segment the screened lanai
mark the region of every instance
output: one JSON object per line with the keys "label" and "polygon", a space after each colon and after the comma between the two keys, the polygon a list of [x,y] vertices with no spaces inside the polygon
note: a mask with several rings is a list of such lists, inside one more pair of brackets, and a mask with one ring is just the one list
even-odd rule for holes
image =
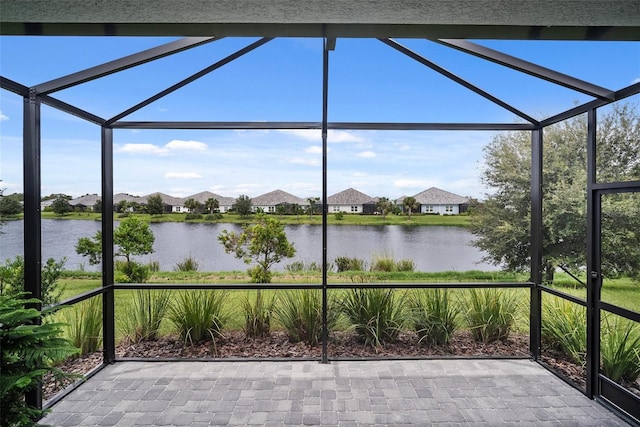
{"label": "screened lanai", "polygon": [[[197,290],[317,289],[322,295],[322,335],[318,356],[309,358],[325,364],[341,359],[329,347],[331,331],[327,317],[330,298],[345,289],[447,289],[506,288],[526,296],[527,357],[545,366],[543,337],[546,309],[557,300],[576,308],[584,320],[586,345],[583,395],[604,402],[637,423],[639,400],[632,387],[612,380],[602,371],[601,346],[608,342],[603,327],[609,318],[639,324],[638,292],[632,289],[623,300],[610,297],[616,284],[604,273],[612,263],[612,235],[640,233],[617,218],[611,203],[622,200],[632,206],[639,206],[640,181],[636,171],[613,171],[600,144],[601,118],[626,105],[637,117],[640,88],[639,3],[628,1],[599,17],[604,22],[591,26],[549,5],[546,14],[521,5],[524,18],[529,16],[533,25],[525,25],[506,9],[491,7],[496,22],[485,26],[463,14],[455,24],[434,24],[411,2],[405,2],[415,16],[363,6],[360,21],[341,23],[336,11],[318,10],[287,9],[301,21],[293,25],[274,3],[266,9],[274,13],[271,25],[250,13],[241,24],[234,5],[216,18],[177,13],[183,23],[152,24],[142,18],[131,23],[121,15],[130,8],[116,10],[121,22],[102,24],[82,15],[75,23],[49,9],[47,18],[20,14],[18,1],[2,5],[2,93],[3,147],[20,146],[21,168],[4,161],[1,168],[21,173],[24,197],[23,244],[25,290],[38,299],[42,297],[43,240],[56,235],[42,230],[41,203],[54,170],[72,167],[67,181],[84,181],[100,195],[102,246],[100,285],[58,303],[72,306],[87,300],[102,299],[102,362],[89,375],[125,359],[116,355],[117,295],[137,289]],[[443,281],[331,280],[329,267],[334,258],[338,232],[328,226],[332,213],[324,202],[311,257],[322,267],[320,276],[305,283],[119,283],[114,266],[114,195],[136,181],[135,169],[155,162],[171,165],[177,140],[192,148],[187,154],[194,164],[193,175],[203,174],[194,160],[204,155],[196,141],[206,140],[211,147],[234,134],[238,150],[219,150],[208,166],[239,175],[238,184],[255,175],[272,184],[268,190],[291,183],[283,159],[306,166],[307,194],[316,190],[320,202],[352,183],[364,185],[357,171],[346,181],[350,158],[369,162],[372,185],[388,191],[383,181],[432,183],[427,178],[434,158],[452,169],[472,169],[455,156],[480,139],[474,160],[479,162],[487,140],[516,131],[525,132],[529,143],[528,169],[514,175],[528,182],[527,240],[516,250],[529,266],[525,280]],[[578,136],[586,154],[583,180],[575,183],[587,197],[574,202],[583,212],[582,236],[572,236],[584,244],[577,262],[576,292],[547,284],[545,266],[555,254],[547,241],[549,227],[544,214],[555,200],[545,198],[544,174],[554,168],[545,149],[545,131],[574,119],[582,120],[585,131]],[[393,163],[397,173],[406,157],[391,158],[407,144],[433,148],[416,155],[425,166],[402,176],[381,171],[380,156]],[[121,160],[123,151],[156,150],[156,160]],[[638,144],[638,134],[616,135],[615,153]],[[82,142],[56,157],[57,146],[78,132]],[[293,134],[307,141],[309,158],[288,154],[301,150],[300,140],[288,140]],[[254,160],[248,153],[260,145],[269,147],[270,156]],[[537,25],[553,14],[567,25]],[[65,130],[51,130],[62,115],[69,121]],[[41,391],[27,395],[30,402],[43,406]],[[483,193],[464,183],[458,189],[472,193],[482,200]],[[39,65],[24,60],[24,50],[33,51]],[[350,142],[359,146],[356,155],[342,147]],[[79,155],[79,150],[91,152],[93,164]],[[283,180],[277,181],[273,167],[282,169]],[[434,2],[434,12],[452,16]],[[453,151],[448,164],[439,155]],[[45,404],[58,402],[70,389]],[[108,16],[111,11],[100,10],[94,16]],[[563,150],[562,142],[547,149]],[[479,7],[462,2],[470,11]]]}

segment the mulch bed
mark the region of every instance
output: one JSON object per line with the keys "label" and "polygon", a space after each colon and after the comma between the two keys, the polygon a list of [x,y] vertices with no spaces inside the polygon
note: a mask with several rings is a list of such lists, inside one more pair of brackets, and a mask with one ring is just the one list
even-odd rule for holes
{"label": "mulch bed", "polygon": [[[251,340],[246,339],[242,331],[230,331],[222,338],[216,340],[215,346],[210,342],[186,344],[174,337],[165,337],[158,340],[138,343],[120,343],[116,349],[117,358],[146,358],[150,359],[169,358],[197,359],[206,358],[224,359],[253,358],[261,359],[278,358],[321,358],[321,345],[310,347],[306,344],[289,342],[287,334],[283,331],[272,332],[270,336]],[[358,341],[353,333],[343,332],[332,332],[327,346],[329,358],[388,358],[453,357],[525,357],[529,355],[529,337],[525,334],[511,334],[507,340],[484,344],[473,340],[469,331],[458,331],[449,345],[431,346],[416,344],[418,340],[414,332],[402,332],[396,343],[389,343],[377,348],[364,345]],[[583,391],[586,386],[586,376],[584,368],[569,361],[561,355],[545,352],[541,360]],[[64,371],[82,374],[88,372],[102,362],[102,352],[97,352],[66,361],[60,368]],[[49,399],[65,387],[75,381],[71,380],[63,384],[56,383],[51,376],[46,376],[43,381],[43,394],[45,399]],[[625,386],[640,396],[640,382]]]}

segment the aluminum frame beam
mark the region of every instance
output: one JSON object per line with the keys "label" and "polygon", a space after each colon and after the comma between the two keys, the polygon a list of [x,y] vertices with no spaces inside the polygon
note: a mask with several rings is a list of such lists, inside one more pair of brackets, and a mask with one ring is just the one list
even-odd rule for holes
{"label": "aluminum frame beam", "polygon": [[530,75],[600,99],[611,101],[615,99],[614,91],[596,85],[553,70],[521,59],[484,46],[466,40],[448,39],[439,39],[438,42],[444,45],[478,57]]}
{"label": "aluminum frame beam", "polygon": [[124,57],[93,67],[59,78],[42,83],[35,86],[36,91],[41,94],[47,94],[64,89],[133,67],[161,58],[198,46],[220,39],[213,37],[187,37]]}
{"label": "aluminum frame beam", "polygon": [[105,124],[109,125],[119,120],[177,90],[210,73],[237,59],[272,40],[274,38],[263,38],[239,50],[206,68],[190,76],[162,91],[152,96],[130,108],[108,120]]}
{"label": "aluminum frame beam", "polygon": [[23,97],[29,97],[29,88],[19,83],[5,77],[0,76],[0,88],[4,89],[19,95]]}
{"label": "aluminum frame beam", "polygon": [[494,96],[438,65],[419,54],[402,45],[391,39],[377,39],[383,43],[404,54],[453,81],[488,100],[513,113],[530,123],[536,125],[540,124],[537,120]]}

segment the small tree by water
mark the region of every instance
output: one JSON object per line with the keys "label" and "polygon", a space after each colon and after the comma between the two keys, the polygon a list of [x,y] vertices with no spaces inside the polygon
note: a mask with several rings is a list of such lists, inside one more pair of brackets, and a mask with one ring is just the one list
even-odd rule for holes
{"label": "small tree by water", "polygon": [[224,230],[219,234],[218,239],[223,246],[226,253],[234,254],[237,258],[242,259],[247,265],[254,261],[258,264],[248,270],[253,283],[270,283],[271,279],[270,267],[286,258],[292,258],[295,254],[295,248],[288,240],[282,224],[277,219],[258,213],[256,223],[245,227],[242,233]]}

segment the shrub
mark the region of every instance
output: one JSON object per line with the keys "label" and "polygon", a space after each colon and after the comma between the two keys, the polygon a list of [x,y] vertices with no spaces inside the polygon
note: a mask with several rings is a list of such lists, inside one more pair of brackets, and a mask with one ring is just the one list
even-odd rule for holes
{"label": "shrub", "polygon": [[[315,346],[322,340],[322,295],[320,290],[314,289],[300,289],[298,290],[289,290],[284,293],[275,307],[274,313],[279,322],[287,331],[291,342],[304,342],[310,346]],[[334,302],[329,302],[327,310],[327,326],[330,331],[334,327],[339,317],[339,313]]]}
{"label": "shrub", "polygon": [[203,215],[198,213],[189,213],[185,215],[185,220],[198,220],[203,218]]}
{"label": "shrub", "polygon": [[204,216],[204,219],[208,221],[217,220],[219,220],[223,218],[223,215],[220,213],[216,213],[212,214],[208,214]]}
{"label": "shrub", "polygon": [[393,257],[382,255],[384,256],[375,256],[372,263],[371,271],[386,272],[390,272],[395,271],[396,263]]}
{"label": "shrub", "polygon": [[134,261],[130,261],[124,263],[122,270],[125,276],[125,283],[145,283],[151,275],[150,269],[148,266],[138,263]]}
{"label": "shrub", "polygon": [[617,382],[622,381],[633,383],[640,377],[640,332],[635,324],[630,321],[620,321],[617,316],[614,321],[609,320],[611,316],[604,317],[604,327],[601,334],[602,338],[601,343],[601,368],[604,374],[613,381]]}
{"label": "shrub", "polygon": [[[284,267],[285,270],[290,273],[299,273],[313,271],[321,271],[321,264],[319,264],[314,261],[307,263],[301,259],[300,261],[296,261],[286,265]],[[331,270],[331,266],[329,263],[326,269]]]}
{"label": "shrub", "polygon": [[584,307],[562,298],[551,296],[548,302],[543,305],[543,312],[541,329],[542,339],[545,344],[569,357],[573,362],[581,365],[585,365],[585,359],[587,346],[586,327],[586,312]]}
{"label": "shrub", "polygon": [[120,329],[126,339],[132,342],[148,341],[157,339],[161,323],[165,316],[170,305],[171,299],[171,293],[167,290],[136,290],[132,298],[126,300],[124,313],[120,323]]}
{"label": "shrub", "polygon": [[339,256],[341,257],[336,257],[335,261],[336,268],[338,273],[346,271],[361,271],[365,270],[365,265],[364,261],[357,258],[351,258],[343,256]]}
{"label": "shrub", "polygon": [[403,272],[413,272],[415,269],[416,265],[414,261],[409,259],[404,259],[406,260],[401,260],[396,263],[396,271]]}
{"label": "shrub", "polygon": [[[58,287],[58,281],[62,273],[66,258],[62,258],[60,261],[56,262],[53,258],[49,258],[46,263],[42,266],[41,281],[42,305],[47,306],[59,302],[66,287]],[[5,265],[0,266],[0,295],[18,295],[24,291],[24,258],[21,256],[17,256],[12,260],[6,260]]]}
{"label": "shrub", "polygon": [[333,214],[335,215],[334,216],[336,220],[343,220],[344,216],[344,212],[337,212]]}
{"label": "shrub", "polygon": [[354,328],[359,339],[367,345],[380,346],[387,342],[392,342],[396,340],[399,333],[406,323],[407,319],[404,308],[404,296],[397,298],[395,289],[379,289],[353,289],[345,294],[345,298],[342,304],[342,310]]}
{"label": "shrub", "polygon": [[174,271],[187,272],[194,271],[198,271],[199,267],[199,263],[197,261],[193,256],[190,255],[187,257],[182,261],[177,263],[176,264],[174,268]]}
{"label": "shrub", "polygon": [[46,412],[26,404],[24,394],[35,389],[45,373],[53,373],[57,379],[73,377],[52,366],[50,361],[65,359],[79,351],[61,337],[62,329],[59,323],[43,322],[42,314],[34,308],[25,308],[25,304],[36,304],[40,301],[33,299],[25,299],[23,293],[15,296],[0,295],[0,373],[0,426],[27,426],[34,425],[34,421],[41,417]]}
{"label": "shrub", "polygon": [[228,318],[228,314],[224,311],[224,303],[228,296],[228,292],[224,291],[202,290],[190,290],[180,292],[174,300],[168,312],[168,317],[177,329],[179,335],[184,342],[189,342],[192,344],[211,338],[215,344],[215,338],[222,335],[223,329]]}
{"label": "shrub", "polygon": [[408,305],[409,305],[413,327],[419,338],[419,343],[424,343],[432,345],[439,345],[448,344],[458,327],[457,321],[458,309],[453,303],[448,290],[444,289],[428,289],[424,290],[416,290],[410,294]]}
{"label": "shrub", "polygon": [[150,272],[159,272],[160,270],[160,265],[159,261],[149,261],[149,263],[147,265],[149,269]]}
{"label": "shrub", "polygon": [[255,300],[251,301],[248,292],[245,297],[241,302],[241,307],[245,317],[245,323],[244,330],[246,338],[252,338],[270,336],[271,317],[274,309],[275,299],[273,296],[269,297],[264,296],[261,290],[257,290]]}
{"label": "shrub", "polygon": [[513,291],[494,289],[470,289],[467,295],[466,302],[467,309],[464,313],[464,317],[474,339],[485,343],[507,339],[515,321],[515,317],[518,306],[518,301],[517,296]]}
{"label": "shrub", "polygon": [[80,349],[80,354],[82,355],[95,352],[99,350],[101,346],[102,324],[102,299],[95,297],[76,304],[61,311],[64,320],[67,325],[66,331],[68,337],[73,345]]}

